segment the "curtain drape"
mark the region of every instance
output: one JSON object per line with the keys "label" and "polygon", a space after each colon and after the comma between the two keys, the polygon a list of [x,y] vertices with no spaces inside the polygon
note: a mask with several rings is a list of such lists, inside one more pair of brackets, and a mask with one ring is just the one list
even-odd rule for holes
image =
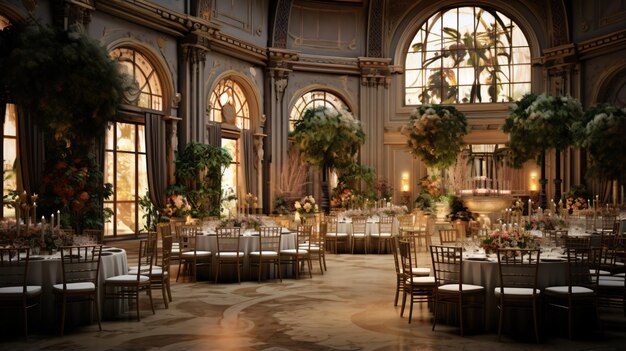
{"label": "curtain drape", "polygon": [[17,111],[18,135],[19,150],[18,155],[22,187],[28,194],[41,193],[41,184],[44,167],[45,150],[43,132],[37,127],[32,119],[22,108],[18,107]]}
{"label": "curtain drape", "polygon": [[241,136],[242,147],[241,154],[242,173],[246,191],[258,197],[257,175],[256,168],[256,161],[253,130],[243,130]]}
{"label": "curtain drape", "polygon": [[216,122],[208,122],[207,125],[207,144],[217,147],[221,147],[221,124]]}
{"label": "curtain drape", "polygon": [[166,163],[167,159],[166,148],[166,123],[161,115],[150,113],[146,113],[145,123],[146,135],[146,150],[147,168],[149,192],[151,201],[157,208],[161,209],[165,208],[166,204],[167,174],[167,167]]}

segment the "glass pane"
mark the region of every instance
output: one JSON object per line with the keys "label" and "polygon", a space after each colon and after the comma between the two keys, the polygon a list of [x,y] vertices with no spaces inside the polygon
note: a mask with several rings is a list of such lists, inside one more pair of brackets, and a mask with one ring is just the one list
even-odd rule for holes
{"label": "glass pane", "polygon": [[148,190],[147,165],[146,160],[146,155],[138,155],[138,185],[137,189],[139,197],[143,197]]}
{"label": "glass pane", "polygon": [[5,111],[4,134],[6,136],[16,136],[16,125],[17,121],[16,106],[13,104],[7,104]]}
{"label": "glass pane", "polygon": [[114,155],[112,151],[108,151],[106,152],[105,153],[105,160],[104,183],[109,183],[114,184],[114,176],[113,178],[114,170]]}
{"label": "glass pane", "polygon": [[117,160],[116,187],[117,201],[131,200],[135,200],[136,191],[135,184],[135,155],[133,154],[117,153]]}
{"label": "glass pane", "polygon": [[114,123],[113,125],[109,125],[106,130],[105,143],[105,149],[108,150],[113,150],[114,146],[115,128],[116,128]]}
{"label": "glass pane", "polygon": [[[3,160],[3,168],[4,172],[3,177],[4,178],[3,185],[3,190],[2,192],[4,196],[8,196],[10,192],[17,189],[17,175],[15,166],[16,156],[16,139],[12,138],[5,138],[3,142],[4,151]],[[15,216],[15,210],[4,205],[4,216],[7,217]]]}
{"label": "glass pane", "polygon": [[131,152],[135,151],[135,125],[126,123],[117,123],[117,150],[120,151],[131,151]]}
{"label": "glass pane", "polygon": [[[143,125],[137,125],[137,142],[138,152],[143,153],[147,152],[146,151],[145,138],[145,126]],[[161,141],[164,142],[166,141]]]}
{"label": "glass pane", "polygon": [[135,213],[135,202],[124,202],[122,203],[118,202],[116,213],[117,233],[118,235],[129,234],[133,234],[136,232]]}

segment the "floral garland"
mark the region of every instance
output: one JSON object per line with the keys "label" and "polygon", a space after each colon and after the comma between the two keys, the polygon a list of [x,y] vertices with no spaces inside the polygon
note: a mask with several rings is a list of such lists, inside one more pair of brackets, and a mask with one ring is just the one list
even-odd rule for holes
{"label": "floral garland", "polygon": [[509,160],[510,165],[519,168],[525,161],[538,158],[542,152],[551,149],[562,150],[569,146],[574,144],[574,135],[572,131],[572,126],[581,120],[583,115],[582,105],[578,100],[568,96],[558,96],[526,94],[516,103],[510,106],[509,114],[502,128],[504,132],[509,134],[509,140],[507,144],[510,149]]}
{"label": "floral garland", "polygon": [[405,206],[391,205],[391,206],[379,208],[377,212],[379,216],[386,216],[393,217],[401,215],[408,213],[408,209],[407,206]]}
{"label": "floral garland", "polygon": [[16,221],[13,219],[5,219],[0,222],[0,246],[9,247],[38,247],[42,249],[50,251],[55,250],[62,246],[68,245],[72,245],[74,240],[73,235],[67,233],[60,229],[49,224],[29,226],[28,232],[25,225],[20,225],[20,231],[18,236]]}
{"label": "floral garland", "polygon": [[164,209],[164,214],[169,217],[172,218],[172,217],[183,218],[190,214],[191,210],[191,207],[189,203],[184,195],[172,194],[168,197],[166,206]]}
{"label": "floral garland", "polygon": [[584,116],[583,121],[574,125],[575,133],[578,145],[588,149],[590,162],[588,167],[590,174],[604,179],[626,181],[626,143],[624,143],[624,137],[626,134],[626,108],[620,109],[612,105],[604,104],[592,108],[587,111]]}
{"label": "floral garland", "polygon": [[463,138],[468,132],[468,125],[465,115],[452,106],[438,105],[431,105],[425,104],[415,109],[408,124],[402,128],[402,132],[408,139],[408,145],[412,154],[421,158],[424,163],[429,167],[444,168],[450,166],[456,161],[456,157],[464,145]]}
{"label": "floral garland", "polygon": [[488,237],[482,240],[482,247],[487,254],[496,252],[500,248],[518,248],[522,249],[535,247],[535,237],[531,234],[525,231],[520,230],[504,231],[497,230],[488,235]]}

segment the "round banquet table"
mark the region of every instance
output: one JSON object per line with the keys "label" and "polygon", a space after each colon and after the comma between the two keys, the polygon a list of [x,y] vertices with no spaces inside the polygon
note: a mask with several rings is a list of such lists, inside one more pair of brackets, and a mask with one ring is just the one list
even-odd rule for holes
{"label": "round banquet table", "polygon": [[[29,318],[34,321],[38,321],[44,330],[57,331],[60,321],[60,313],[56,313],[55,298],[52,287],[55,284],[62,283],[63,275],[60,253],[50,255],[33,255],[29,262],[27,280],[28,285],[38,285],[42,287],[41,304],[41,318]],[[106,278],[127,273],[128,269],[126,250],[114,248],[103,248],[102,252],[98,283],[99,293],[99,302],[101,318],[111,317],[120,313],[128,307],[123,303],[109,301],[105,304],[103,300],[103,283]],[[85,303],[69,305],[66,321],[66,325],[95,323],[95,314],[91,321],[92,305]]]}
{"label": "round banquet table", "polygon": [[[245,254],[242,258],[243,268],[241,274],[241,280],[256,280],[256,277],[251,277],[250,273],[248,257],[249,253],[254,251],[258,251],[259,247],[259,238],[258,233],[251,231],[242,232],[239,244],[239,250]],[[210,251],[214,254],[217,250],[217,240],[214,232],[203,232],[202,234],[198,234],[196,238],[196,243],[198,250]],[[297,237],[295,233],[283,228],[282,230],[280,250],[295,249]],[[236,280],[236,272],[233,265],[223,265],[220,276],[227,280]],[[285,264],[281,273],[282,277],[288,276],[292,269]],[[212,257],[211,274],[215,273],[216,261],[215,254]],[[268,274],[273,277],[273,273],[271,270]]]}
{"label": "round banquet table", "polygon": [[[485,329],[492,331],[497,331],[499,316],[494,290],[499,284],[499,272],[497,259],[481,260],[472,260],[464,257],[463,262],[463,283],[483,286],[486,290],[486,304]],[[559,261],[551,262],[540,261],[539,265],[537,285],[539,289],[557,285],[566,285],[567,273],[567,259]],[[523,315],[525,318],[516,318],[522,313],[528,311],[516,311],[508,310],[505,314],[505,324],[517,321],[520,325],[532,320],[530,315]],[[474,329],[480,328],[481,322],[481,313],[477,310],[467,310],[467,319],[464,318],[467,325]],[[440,318],[449,322],[455,321],[456,315],[455,308],[445,310],[445,316],[440,315]]]}
{"label": "round banquet table", "polygon": [[[345,218],[339,218],[337,225],[337,231],[340,233],[347,233],[350,241],[352,238],[352,219],[347,217]],[[378,217],[371,217],[367,219],[366,228],[366,235],[369,241],[371,234],[378,234],[379,232]],[[397,236],[398,234],[399,223],[396,217],[395,219],[394,217],[392,225],[392,235]],[[384,244],[381,250],[382,253],[389,253],[390,249],[386,243]],[[375,247],[371,247],[368,252],[376,252]],[[376,241],[373,243],[377,243]]]}

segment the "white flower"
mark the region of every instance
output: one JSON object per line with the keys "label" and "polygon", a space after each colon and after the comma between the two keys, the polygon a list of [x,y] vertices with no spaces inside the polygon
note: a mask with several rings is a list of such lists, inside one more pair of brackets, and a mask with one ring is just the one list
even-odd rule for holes
{"label": "white flower", "polygon": [[305,203],[304,205],[304,209],[308,212],[310,211],[312,206],[311,203]]}
{"label": "white flower", "polygon": [[301,209],[302,206],[301,205],[299,201],[296,201],[294,206],[295,206],[296,209]]}

